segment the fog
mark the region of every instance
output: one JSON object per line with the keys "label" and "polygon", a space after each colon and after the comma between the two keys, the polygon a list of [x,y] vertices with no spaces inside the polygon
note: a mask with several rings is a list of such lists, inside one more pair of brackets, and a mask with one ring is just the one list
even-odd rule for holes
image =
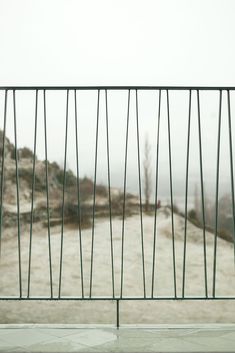
{"label": "fog", "polygon": [[[20,1],[0,1],[0,29],[1,37],[0,76],[1,86],[18,85],[53,85],[57,86],[76,85],[171,85],[234,86],[234,37],[235,25],[233,19],[235,6],[233,1],[185,1],[105,1],[47,1],[33,2],[28,0]],[[173,185],[174,195],[183,196],[185,188],[187,132],[189,96],[189,91],[169,91]],[[219,113],[219,91],[204,92],[200,92],[203,166],[203,176],[207,194],[214,196],[216,177],[218,121]],[[122,188],[123,184],[128,91],[113,91],[108,93],[108,106],[111,179],[112,186]],[[80,176],[94,177],[94,159],[97,111],[97,91],[77,91]],[[66,105],[66,91],[50,91],[46,93],[48,139],[48,159],[63,166],[64,152]],[[141,169],[143,162],[144,141],[147,135],[151,146],[152,194],[154,196],[158,105],[158,91],[138,91],[140,137]],[[16,91],[18,145],[33,148],[35,105],[35,91]],[[169,160],[166,94],[162,91],[159,167],[159,195],[169,196]],[[128,151],[127,189],[132,192],[138,192],[135,92],[131,93]],[[192,196],[196,184],[200,185],[200,174],[196,91],[192,92],[192,118],[190,150],[189,191]],[[220,187],[221,193],[230,191],[230,173],[227,107],[227,95],[223,92],[220,168]],[[100,100],[97,181],[107,185],[107,159],[104,91],[101,91]],[[69,100],[69,136],[67,168],[76,171],[74,119],[74,92],[70,91]],[[39,95],[38,118],[37,154],[40,159],[45,159],[42,91]],[[7,113],[7,136],[14,142],[13,123],[12,93],[9,91]],[[0,129],[3,125],[4,107],[4,91],[0,92]],[[232,123],[235,110],[235,94],[231,92]]]}

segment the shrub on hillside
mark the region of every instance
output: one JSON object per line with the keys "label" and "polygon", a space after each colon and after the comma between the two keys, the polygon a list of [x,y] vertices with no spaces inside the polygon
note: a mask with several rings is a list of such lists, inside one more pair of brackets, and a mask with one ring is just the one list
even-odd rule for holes
{"label": "shrub on hillside", "polygon": [[33,150],[31,150],[28,148],[26,147],[22,147],[24,148],[19,148],[18,151],[18,158],[21,159],[34,159],[34,155],[32,151]]}

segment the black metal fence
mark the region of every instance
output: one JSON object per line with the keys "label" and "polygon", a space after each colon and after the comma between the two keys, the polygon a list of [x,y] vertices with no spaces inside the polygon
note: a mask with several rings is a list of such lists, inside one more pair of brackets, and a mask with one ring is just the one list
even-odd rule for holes
{"label": "black metal fence", "polygon": [[[1,87],[2,110],[0,127],[2,131],[1,148],[0,237],[0,257],[4,255],[6,220],[9,213],[4,202],[13,184],[15,188],[15,226],[8,227],[17,238],[18,266],[18,295],[8,295],[5,290],[0,300],[114,300],[117,305],[117,326],[119,326],[119,302],[123,300],[218,300],[235,299],[235,295],[217,295],[216,288],[217,280],[218,238],[225,238],[233,248],[231,252],[233,278],[226,276],[232,287],[230,293],[234,293],[235,235],[234,160],[233,150],[234,140],[233,106],[235,99],[235,88],[231,87]],[[55,151],[63,144],[63,168],[59,171],[61,179],[58,199],[60,203],[59,211],[60,236],[58,276],[54,277],[51,238],[53,207],[51,202],[52,174],[51,160],[48,155],[48,149],[55,144],[56,135],[60,133],[56,115],[52,117],[52,131],[48,138],[48,112],[48,103],[50,92],[54,94],[53,104],[64,117],[64,138],[58,146],[53,147]],[[41,221],[36,218],[35,203],[40,191],[46,196],[46,202],[42,216],[47,226],[40,231],[47,236],[47,242],[50,296],[31,295],[34,223]],[[81,296],[62,295],[64,250],[67,219],[70,213],[76,216],[79,250],[78,254],[79,264],[77,270],[80,280]],[[107,219],[109,226],[108,235],[109,239],[110,259],[109,263],[111,283],[110,295],[98,296],[93,294],[94,267],[97,219]],[[133,213],[139,219],[140,241],[138,251],[141,264],[141,280],[139,284],[143,295],[124,295],[125,283],[125,244],[127,237],[133,236],[126,229],[126,224]],[[158,212],[169,212],[170,222],[168,228],[171,240],[171,248],[165,249],[172,262],[172,285],[173,295],[157,295],[155,288],[159,273],[156,261],[160,252],[156,247],[162,230],[158,228]],[[202,282],[204,295],[187,295],[186,289],[187,265],[187,258],[189,223],[194,226],[199,235],[202,249],[203,273]],[[22,210],[21,181],[23,170],[20,166],[21,160],[18,143],[18,135],[19,125],[22,132],[20,148],[25,144],[24,138],[30,131],[33,138],[31,161],[30,188],[27,230],[21,228],[25,220]],[[45,186],[42,190],[36,189],[37,177],[37,145],[40,109],[42,118],[44,151],[43,158]],[[149,200],[146,200],[143,158],[150,158],[143,155],[144,128],[151,134],[150,143],[154,152],[150,161],[144,162],[151,171],[150,188],[152,192]],[[83,153],[83,163],[86,169],[86,160],[93,156],[93,174],[89,181],[92,192],[88,203],[82,201],[81,181],[86,172],[80,170],[81,149]],[[88,98],[84,100],[83,113],[79,109],[79,105],[87,91],[92,92],[95,104],[95,114],[89,124],[83,130],[79,128],[79,123],[86,116],[90,103]],[[18,108],[22,94],[31,93],[20,108],[22,117],[29,101],[35,107],[28,114],[33,122],[33,130],[27,130],[27,121],[18,122]],[[136,161],[136,189],[128,186],[128,164],[133,162],[129,155],[129,148],[134,149]],[[11,164],[14,160],[14,182],[11,186],[8,181],[8,134],[12,136],[14,148],[11,158]],[[198,176],[198,182],[193,181],[194,187],[193,207],[189,205],[190,189],[190,160],[195,166],[193,177]],[[117,217],[121,226],[119,230],[120,250],[115,252],[113,223]],[[151,244],[145,240],[144,217],[150,217],[152,221]],[[230,197],[228,211],[224,210],[220,198],[220,187],[225,188]],[[73,146],[75,162],[72,174],[68,173],[68,148]],[[22,239],[26,232],[29,236],[27,257],[22,255]],[[115,181],[118,198],[114,204],[112,176],[119,173],[123,176]],[[98,179],[99,158],[99,145],[103,144],[102,157],[104,161]],[[92,234],[88,249],[84,249],[84,235],[88,230]],[[98,202],[100,183],[107,202],[103,206]],[[181,256],[177,261],[176,246],[181,231]],[[67,211],[66,196],[72,193],[75,198]],[[91,128],[94,133],[92,149],[86,136]],[[176,207],[175,201],[180,193],[184,199],[182,207]],[[208,255],[208,236],[213,240],[213,254]],[[84,269],[84,252],[89,252],[89,268]],[[85,213],[91,224],[84,230],[82,218]],[[211,118],[216,129],[206,130],[205,126]],[[117,92],[123,92],[119,103],[111,98]],[[68,188],[68,178],[74,174],[74,188]],[[164,197],[163,192],[167,175],[168,195]],[[198,160],[189,156],[192,149],[198,153]],[[221,140],[224,140],[225,152],[221,158]],[[181,229],[177,231],[176,218],[180,219]],[[211,107],[212,113],[205,114],[206,107]],[[13,121],[7,131],[9,115]],[[161,185],[159,183],[160,173],[164,169]],[[183,97],[185,103],[180,103],[179,94]],[[208,256],[211,258],[212,267],[208,265]],[[27,269],[22,267],[22,260],[27,264]],[[73,137],[68,134],[70,124]],[[148,100],[150,94],[153,99],[150,105]],[[208,212],[208,203],[214,204]],[[221,179],[226,180],[226,186],[222,185]],[[161,153],[166,153],[161,163]],[[152,249],[146,254],[146,246]],[[102,131],[101,115],[104,119]],[[122,120],[124,128],[119,130]],[[128,202],[132,196],[134,203]],[[146,201],[150,205],[146,211]],[[58,106],[64,107],[63,113]],[[152,113],[153,119],[147,119]],[[165,127],[161,127],[165,118]],[[152,104],[152,109],[145,108]],[[180,120],[184,127],[182,132]],[[215,185],[211,191],[210,184]],[[179,270],[178,261],[182,264]],[[135,147],[131,146],[135,140]],[[60,95],[56,97],[58,90]]]}

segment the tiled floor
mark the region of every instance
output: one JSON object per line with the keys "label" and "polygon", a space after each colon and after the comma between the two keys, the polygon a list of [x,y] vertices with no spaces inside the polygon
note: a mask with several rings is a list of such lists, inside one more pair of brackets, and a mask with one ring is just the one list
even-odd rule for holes
{"label": "tiled floor", "polygon": [[73,326],[39,325],[0,325],[0,352],[59,352],[69,353],[75,352],[163,352],[235,352],[235,325],[226,325],[180,326],[130,327],[128,326],[118,329],[108,326]]}

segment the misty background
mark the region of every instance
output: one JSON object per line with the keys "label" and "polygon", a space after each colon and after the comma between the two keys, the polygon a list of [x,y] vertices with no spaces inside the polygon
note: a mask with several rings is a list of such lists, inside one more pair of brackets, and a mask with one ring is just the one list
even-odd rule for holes
{"label": "misty background", "polygon": [[[43,1],[38,2],[34,1],[0,1],[0,24],[1,42],[0,75],[1,86],[14,85],[61,85],[172,85],[229,86],[234,84],[234,58],[235,54],[233,41],[235,25],[233,19],[235,5],[233,1],[98,1]],[[180,203],[184,196],[189,92],[185,91],[171,91],[169,95],[170,101],[171,145],[172,149],[173,189],[176,202]],[[200,92],[204,175],[206,197],[213,198],[215,193],[219,104],[219,91]],[[110,91],[108,95],[108,106],[110,137],[111,186],[123,188],[126,122],[127,114],[127,91]],[[93,179],[97,105],[97,91],[77,91],[78,111],[79,163],[81,177],[86,176]],[[48,91],[47,95],[48,159],[57,162],[63,167],[64,150],[66,102],[66,91]],[[140,91],[138,95],[139,107],[141,167],[143,162],[144,142],[148,137],[151,151],[152,198],[154,194],[155,177],[158,95],[158,91]],[[19,147],[26,146],[33,149],[35,98],[35,92],[25,91],[17,91],[16,95],[18,142]],[[162,92],[159,170],[159,197],[169,200],[169,174],[166,93]],[[131,91],[131,97],[128,154],[127,189],[131,192],[138,192],[135,92]],[[220,172],[220,193],[230,192],[230,177],[227,108],[227,97],[224,91],[222,107],[222,126]],[[193,91],[190,156],[189,193],[192,196],[200,179],[196,93]],[[97,179],[99,183],[107,185],[107,166],[105,124],[105,94],[101,91]],[[67,169],[76,170],[74,119],[74,94],[71,90],[69,100],[69,136]],[[44,160],[43,101],[40,92],[39,101],[37,157]],[[12,95],[9,91],[7,114],[7,126],[6,135],[14,142]],[[3,128],[4,92],[0,93],[0,128]],[[233,118],[235,96],[231,92],[231,110]]]}

